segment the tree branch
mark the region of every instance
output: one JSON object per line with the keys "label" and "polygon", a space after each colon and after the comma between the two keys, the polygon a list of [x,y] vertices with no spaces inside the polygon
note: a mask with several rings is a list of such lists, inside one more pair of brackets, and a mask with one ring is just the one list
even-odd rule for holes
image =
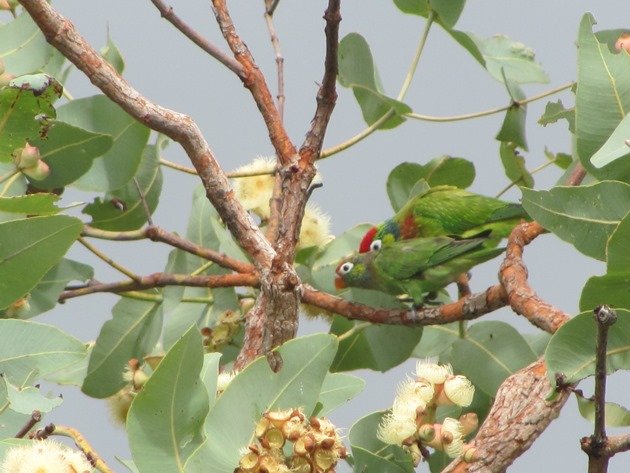
{"label": "tree branch", "polygon": [[231,57],[221,50],[215,45],[207,40],[175,14],[172,6],[168,6],[161,0],[150,0],[160,12],[161,16],[172,24],[195,44],[224,65],[238,76],[242,78],[243,69],[241,65]]}
{"label": "tree branch", "polygon": [[393,325],[433,325],[450,323],[456,321],[474,319],[503,307],[507,304],[507,295],[501,285],[492,286],[483,292],[471,295],[449,304],[413,310],[401,310],[379,309],[348,301],[315,289],[307,285],[302,285],[302,301],[309,304],[337,313],[349,319],[367,321],[373,323]]}
{"label": "tree branch", "polygon": [[277,106],[281,122],[283,122],[284,114],[285,97],[284,90],[284,59],[281,51],[279,38],[278,37],[273,20],[273,15],[277,6],[278,2],[273,0],[265,0],[265,12],[264,16],[272,45],[275,54],[277,71]]}
{"label": "tree branch", "polygon": [[522,259],[524,246],[528,244],[545,231],[537,222],[521,223],[515,227],[508,240],[505,259],[500,268],[499,278],[507,293],[510,305],[515,312],[526,317],[532,324],[550,333],[554,332],[565,322],[569,319],[569,315],[544,301],[536,294],[527,281],[528,271]]}
{"label": "tree branch", "polygon": [[236,60],[241,64],[243,71],[241,78],[244,85],[251,93],[262,115],[268,130],[270,139],[280,163],[285,166],[291,164],[296,158],[297,152],[284,127],[278,110],[262,73],[255,62],[249,50],[237,33],[227,7],[225,0],[212,0],[213,8],[217,22],[225,39],[233,53]]}
{"label": "tree branch", "polygon": [[145,290],[159,287],[172,286],[205,287],[257,287],[260,283],[260,279],[256,274],[250,273],[241,274],[236,273],[221,275],[213,275],[195,276],[184,274],[155,273],[150,275],[140,277],[136,280],[128,280],[110,283],[91,282],[82,287],[67,290],[61,293],[58,300],[62,302],[68,299],[95,293],[122,293],[130,291]]}
{"label": "tree branch", "polygon": [[476,451],[476,456],[480,460],[473,463],[465,463],[461,458],[451,463],[442,473],[468,472],[485,473],[504,471],[517,458],[525,452],[559,414],[571,391],[567,389],[560,391],[552,401],[547,401],[547,397],[552,388],[549,382],[544,361],[541,359],[522,369],[505,380],[498,390],[491,410],[472,443]]}
{"label": "tree branch", "polygon": [[250,254],[258,267],[269,267],[276,253],[266,240],[251,218],[233,196],[233,192],[225,175],[196,124],[190,117],[162,107],[151,102],[136,91],[80,36],[72,24],[57,12],[44,0],[19,0],[44,34],[48,42],[56,48],[91,80],[101,91],[138,121],[180,143],[191,160],[204,185],[208,197],[229,229],[243,249]]}

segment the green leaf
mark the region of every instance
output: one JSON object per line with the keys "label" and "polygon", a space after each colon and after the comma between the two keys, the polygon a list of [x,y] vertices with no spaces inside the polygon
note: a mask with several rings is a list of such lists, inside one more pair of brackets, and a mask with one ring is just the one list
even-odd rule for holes
{"label": "green leaf", "polygon": [[513,103],[507,110],[502,126],[496,137],[497,141],[512,143],[521,148],[527,151],[528,149],[526,138],[526,113],[527,109],[525,105],[520,105],[514,102],[525,99],[525,95],[518,85],[506,77],[505,83]]}
{"label": "green leaf", "polygon": [[604,261],[606,257],[606,245],[609,238],[630,209],[630,186],[624,183],[612,181],[604,181],[590,186],[570,187],[555,187],[548,191],[538,191],[522,188],[523,196],[522,205],[530,216],[548,230],[552,231],[559,237],[575,246],[578,250],[588,256]]}
{"label": "green leaf", "polygon": [[462,12],[465,5],[465,0],[394,0],[394,3],[402,12],[421,16],[426,18],[432,9],[437,15],[436,20],[446,28],[452,28],[458,20]]}
{"label": "green leaf", "polygon": [[581,311],[593,310],[596,306],[607,304],[614,307],[630,309],[630,291],[627,290],[630,286],[630,271],[624,272],[614,272],[606,274],[602,276],[593,276],[587,280],[580,297],[579,306]]}
{"label": "green leaf", "polygon": [[472,33],[452,30],[451,34],[455,40],[468,50],[477,61],[489,72],[492,77],[501,82],[505,79],[519,84],[528,83],[547,83],[549,80],[547,75],[535,61],[535,54],[532,49],[503,35],[496,35],[486,39],[480,37]]}
{"label": "green leaf", "polygon": [[[630,426],[630,411],[627,409],[615,403],[609,402],[605,402],[605,425],[609,427],[625,427]],[[575,392],[579,411],[584,418],[592,422],[595,422],[595,402],[591,399],[586,398],[578,392]]]}
{"label": "green leaf", "polygon": [[317,334],[291,340],[280,347],[278,351],[283,361],[282,369],[276,374],[272,371],[266,358],[260,357],[245,368],[228,386],[219,398],[207,417],[205,429],[208,440],[186,466],[186,471],[196,472],[209,471],[216,473],[232,473],[240,457],[239,450],[253,442],[255,424],[265,411],[292,408],[301,406],[308,415],[315,407],[325,377],[337,347],[336,338],[325,334]]}
{"label": "green leaf", "polygon": [[199,376],[203,362],[203,351],[201,335],[193,326],[168,352],[132,403],[127,420],[131,452],[135,464],[140,471],[185,472],[184,465],[204,441],[202,428],[208,409],[208,394]]}
{"label": "green leaf", "polygon": [[70,365],[61,368],[51,373],[47,374],[47,379],[51,382],[61,385],[69,385],[81,387],[86,375],[89,361],[93,348],[94,344],[93,342],[87,345],[87,349],[86,356],[80,360]]}
{"label": "green leaf", "polygon": [[329,373],[325,378],[321,390],[319,400],[323,407],[323,409],[317,413],[317,417],[326,416],[336,408],[346,403],[353,398],[363,390],[366,384],[364,380],[358,377],[349,374],[341,373]]}
{"label": "green leaf", "polygon": [[41,133],[45,133],[46,119],[55,117],[55,110],[51,104],[62,94],[62,87],[53,77],[44,74],[21,76],[11,81],[8,87],[0,88],[0,162],[10,162],[12,159],[11,155],[16,149],[24,147],[27,140],[34,140],[39,137]]}
{"label": "green leaf", "polygon": [[31,387],[27,387],[21,388],[12,384],[6,376],[3,376],[7,392],[8,408],[14,411],[22,414],[31,415],[36,410],[45,413],[49,412],[63,403],[63,399],[59,396],[51,398],[44,395],[40,392],[39,388]]}
{"label": "green leaf", "polygon": [[[562,373],[568,383],[575,383],[589,376],[593,375],[595,371],[596,325],[592,311],[587,311],[574,317],[564,324],[560,328],[552,337],[545,353],[545,357],[551,382],[555,384],[555,373]],[[623,309],[616,309],[618,318],[615,324],[609,327],[608,336],[606,368],[606,373],[611,373],[619,369],[630,370],[630,311]]]}
{"label": "green leaf", "polygon": [[52,194],[38,193],[34,194],[10,197],[0,197],[0,212],[34,215],[49,215],[58,213],[61,209],[54,204],[59,200],[59,196]]}
{"label": "green leaf", "polygon": [[394,211],[398,211],[411,197],[422,192],[416,186],[420,180],[424,180],[429,186],[450,185],[465,189],[471,185],[475,177],[475,171],[473,163],[462,158],[453,157],[445,155],[434,159],[423,165],[416,163],[404,162],[395,167],[390,173],[387,182],[387,192]]}
{"label": "green leaf", "polygon": [[545,110],[538,123],[543,126],[554,123],[562,119],[567,120],[570,133],[575,133],[575,107],[568,109],[565,108],[560,99],[556,102],[548,102],[545,108]]}
{"label": "green leaf", "polygon": [[[90,225],[96,228],[112,231],[121,231],[134,230],[142,227],[147,221],[147,215],[138,188],[139,187],[151,215],[157,207],[162,187],[162,172],[159,160],[160,151],[153,145],[147,145],[143,154],[141,162],[136,175],[134,179],[122,187],[106,194],[103,198],[96,198],[93,203],[86,206],[82,212],[93,217]],[[111,203],[116,201],[122,208],[117,205]]]}
{"label": "green leaf", "polygon": [[541,332],[533,334],[522,334],[524,339],[525,339],[530,347],[537,357],[543,356],[550,339],[551,335],[545,332]]}
{"label": "green leaf", "polygon": [[221,353],[207,353],[204,355],[203,366],[200,375],[201,380],[206,389],[208,395],[210,408],[213,406],[217,395],[217,383],[219,371],[219,363],[221,359]]}
{"label": "green leaf", "polygon": [[630,215],[626,214],[612,234],[607,245],[607,268],[608,272],[615,272],[630,271],[630,255],[627,250],[628,248],[628,242],[630,239]]}
{"label": "green leaf", "polygon": [[162,327],[162,312],[160,303],[123,298],[112,309],[113,318],[103,325],[90,358],[87,375],[82,386],[82,390],[85,394],[97,398],[109,397],[121,389],[125,384],[122,374],[126,364],[131,358],[141,359],[152,351],[159,338]]}
{"label": "green leaf", "polygon": [[348,438],[351,445],[354,464],[353,471],[360,472],[399,473],[413,473],[414,469],[411,456],[399,446],[386,444],[377,438],[376,433],[384,412],[375,412],[360,419],[353,425],[349,433]]}
{"label": "green leaf", "polygon": [[[578,83],[576,95],[576,120],[577,151],[581,161],[587,171],[600,179],[630,180],[630,166],[628,160],[617,160],[601,170],[591,165],[591,158],[605,143],[630,110],[630,63],[626,54],[614,54],[605,42],[600,42],[592,31],[595,21],[591,13],[583,15],[578,34]],[[600,165],[603,161],[599,158]]]}
{"label": "green leaf", "polygon": [[451,360],[455,371],[464,373],[476,387],[492,397],[495,395],[497,389],[506,378],[537,359],[535,354],[517,330],[503,322],[489,321],[474,323],[467,331],[466,338],[460,339],[453,343]]}
{"label": "green leaf", "polygon": [[24,12],[14,20],[0,26],[0,58],[4,63],[7,71],[15,75],[19,75],[35,71],[46,64],[52,54],[53,48],[47,42],[43,34],[38,27],[33,21],[28,13]]}
{"label": "green leaf", "polygon": [[111,38],[108,30],[107,39],[107,43],[105,47],[101,49],[101,56],[118,72],[121,76],[125,67],[125,63],[120,51]]}
{"label": "green leaf", "polygon": [[546,158],[551,162],[562,169],[566,171],[573,162],[573,158],[571,155],[564,153],[554,153],[545,148],[544,153]]}
{"label": "green leaf", "polygon": [[93,132],[111,135],[113,139],[113,144],[109,151],[94,161],[90,170],[74,183],[80,190],[95,191],[108,191],[119,188],[129,182],[136,173],[146,144],[148,140],[150,132],[148,128],[136,121],[117,105],[104,96],[98,95],[92,97],[74,100],[64,105],[58,109],[58,118],[72,125],[83,128]]}
{"label": "green leaf", "polygon": [[630,153],[630,114],[627,114],[599,150],[596,151],[591,158],[591,162],[595,167],[600,168],[620,158],[627,158]]}
{"label": "green leaf", "polygon": [[454,342],[459,339],[459,323],[450,323],[452,324],[425,326],[420,341],[413,351],[412,356],[419,359],[438,356],[449,350]]}
{"label": "green leaf", "polygon": [[86,348],[84,344],[53,326],[30,321],[12,320],[0,320],[0,371],[13,383],[21,385],[39,378],[46,379],[48,375],[82,360],[86,355]]}
{"label": "green leaf", "polygon": [[109,134],[94,133],[57,120],[49,120],[47,126],[47,132],[45,137],[39,136],[31,141],[32,145],[38,147],[42,157],[49,166],[51,171],[48,177],[37,182],[36,186],[40,189],[51,189],[63,187],[75,181],[89,170],[95,158],[102,155],[112,147],[113,139]]}
{"label": "green leaf", "polygon": [[71,245],[79,235],[82,229],[82,222],[74,217],[58,216],[37,217],[0,223],[0,308],[4,308],[30,291],[54,265],[58,263]]}
{"label": "green leaf", "polygon": [[[423,328],[419,327],[380,325],[372,325],[341,341],[335,359],[332,364],[331,371],[339,372],[360,369],[371,369],[377,371],[384,372],[407,360],[420,340]],[[339,335],[355,327],[353,322],[341,317],[336,316],[331,326],[331,333]],[[396,343],[383,343],[383,340],[396,340]],[[370,303],[365,305],[378,306]]]}
{"label": "green leaf", "polygon": [[59,296],[69,282],[74,281],[86,282],[94,276],[93,268],[87,265],[69,259],[63,258],[59,263],[50,269],[30,292],[29,303],[29,308],[19,314],[19,318],[24,319],[33,317],[49,310],[57,305]]}
{"label": "green leaf", "polygon": [[383,93],[378,75],[369,46],[364,38],[356,33],[350,33],[343,38],[339,45],[338,51],[339,67],[338,79],[340,84],[345,87],[352,88],[356,99],[362,109],[363,117],[367,124],[371,125],[386,114],[392,115],[378,128],[383,129],[394,128],[402,123],[405,119],[403,115],[412,112],[406,104],[388,97]]}
{"label": "green leaf", "polygon": [[501,142],[500,147],[500,157],[507,177],[512,182],[519,186],[531,188],[534,184],[534,180],[530,172],[527,170],[525,160],[516,148],[516,144],[509,142]]}

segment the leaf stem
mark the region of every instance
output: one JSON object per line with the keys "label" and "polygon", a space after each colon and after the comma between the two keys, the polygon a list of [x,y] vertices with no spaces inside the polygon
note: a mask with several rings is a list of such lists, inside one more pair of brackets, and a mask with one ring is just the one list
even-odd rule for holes
{"label": "leaf stem", "polygon": [[84,453],[97,470],[103,473],[114,473],[106,463],[101,458],[90,444],[80,432],[72,427],[62,426],[55,426],[52,434],[71,438],[75,443]]}
{"label": "leaf stem", "polygon": [[397,97],[397,101],[402,101],[408,91],[416,71],[419,60],[426,44],[429,32],[434,22],[435,15],[433,10],[430,10],[420,39],[413,59],[410,65],[409,69],[399,93]]}
{"label": "leaf stem", "polygon": [[366,328],[372,324],[369,322],[359,322],[361,323],[357,323],[351,328],[337,337],[338,341],[340,342],[350,337]]}
{"label": "leaf stem", "polygon": [[425,121],[436,122],[450,122],[459,121],[486,116],[502,112],[507,110],[514,105],[521,106],[561,92],[570,88],[575,84],[571,82],[522,100],[513,102],[508,105],[478,112],[466,114],[440,117],[420,114],[416,113],[409,113],[405,115],[407,117]]}

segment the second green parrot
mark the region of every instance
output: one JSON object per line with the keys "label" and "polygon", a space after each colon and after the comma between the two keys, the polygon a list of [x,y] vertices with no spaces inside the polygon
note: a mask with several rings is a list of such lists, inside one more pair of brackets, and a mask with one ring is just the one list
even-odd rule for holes
{"label": "second green parrot", "polygon": [[520,204],[506,202],[499,199],[472,193],[466,190],[451,186],[442,185],[433,187],[413,197],[391,218],[369,230],[362,239],[359,250],[362,253],[378,249],[395,241],[443,235],[470,238],[488,229],[492,232],[485,246],[489,247],[496,246],[501,239],[507,237],[513,228],[522,219],[530,219]]}
{"label": "second green parrot", "polygon": [[443,288],[456,280],[459,275],[466,272],[474,266],[491,259],[503,252],[505,248],[487,248],[483,246],[490,232],[486,232],[478,237],[458,240],[445,236],[419,238],[391,243],[378,251],[372,251],[365,253],[356,253],[341,260],[336,269],[335,285],[338,290],[348,287],[356,287],[379,290],[394,295],[406,294],[411,297],[416,305],[422,304],[427,294]]}

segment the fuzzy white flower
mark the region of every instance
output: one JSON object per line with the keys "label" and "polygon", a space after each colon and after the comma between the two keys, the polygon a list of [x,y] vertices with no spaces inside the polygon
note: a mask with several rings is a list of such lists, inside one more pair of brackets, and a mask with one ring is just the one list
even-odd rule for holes
{"label": "fuzzy white flower", "polygon": [[442,435],[448,433],[453,439],[449,442],[443,442],[444,451],[449,457],[454,458],[460,456],[463,452],[463,431],[461,423],[457,420],[452,418],[445,418],[442,424]]}
{"label": "fuzzy white flower", "polygon": [[409,378],[399,384],[397,389],[396,396],[393,403],[392,411],[395,416],[406,416],[415,420],[418,413],[424,411],[428,402],[433,398],[434,391],[433,386],[425,382],[419,382]]}
{"label": "fuzzy white flower", "polygon": [[426,381],[434,385],[437,384],[442,384],[449,377],[453,375],[451,364],[442,365],[431,363],[425,360],[419,360],[416,365],[416,375],[418,379]]}
{"label": "fuzzy white flower", "polygon": [[239,167],[235,172],[242,173],[249,173],[253,174],[260,173],[260,175],[233,178],[233,186],[236,197],[244,208],[253,212],[262,218],[268,218],[270,214],[269,202],[272,196],[275,179],[273,172],[276,164],[275,158],[269,157],[257,157],[252,163]]}
{"label": "fuzzy white flower", "polygon": [[461,375],[460,375],[447,378],[444,383],[444,393],[451,402],[462,407],[466,407],[470,405],[474,396],[475,388],[469,379]]}
{"label": "fuzzy white flower", "polygon": [[218,395],[224,392],[227,387],[237,374],[237,372],[233,371],[222,371],[218,376],[217,381],[217,385],[216,389]]}
{"label": "fuzzy white flower", "polygon": [[416,425],[415,420],[405,416],[400,417],[392,414],[387,414],[382,419],[377,431],[377,437],[386,444],[399,445],[407,438],[415,434],[417,428]]}
{"label": "fuzzy white flower", "polygon": [[296,248],[297,250],[314,246],[321,247],[330,242],[333,238],[330,232],[330,217],[326,214],[316,205],[311,203],[307,203],[302,221],[299,239]]}
{"label": "fuzzy white flower", "polygon": [[92,467],[83,454],[79,452],[66,447],[56,442],[48,440],[42,441],[33,441],[32,444],[13,448],[8,451],[0,468],[3,473],[88,473],[92,471]]}

